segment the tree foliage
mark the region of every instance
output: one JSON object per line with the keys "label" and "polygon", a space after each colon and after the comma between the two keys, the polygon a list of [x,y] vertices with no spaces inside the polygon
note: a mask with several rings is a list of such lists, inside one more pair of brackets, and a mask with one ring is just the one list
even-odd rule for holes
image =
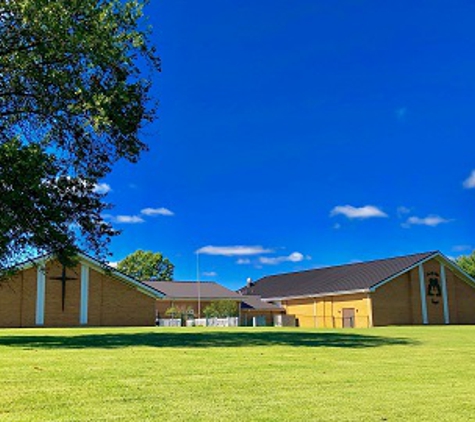
{"label": "tree foliage", "polygon": [[[150,82],[142,69],[159,70],[160,65],[149,39],[150,31],[142,24],[144,0],[17,0],[0,2],[0,192],[1,197],[0,230],[0,268],[29,252],[55,252],[65,261],[76,250],[79,240],[97,255],[102,255],[114,229],[101,219],[101,212],[107,207],[102,196],[93,191],[96,182],[110,172],[114,163],[121,158],[135,163],[147,146],[139,139],[140,129],[154,117],[154,108],[149,96]],[[139,68],[139,61],[149,64]]]}
{"label": "tree foliage", "polygon": [[137,250],[118,263],[117,268],[120,271],[137,279],[142,281],[147,280],[152,280],[169,281],[173,280],[174,265],[159,252],[155,253],[150,251]]}
{"label": "tree foliage", "polygon": [[473,254],[467,255],[463,255],[457,258],[456,261],[457,265],[458,265],[468,274],[473,277],[475,277],[475,251],[471,253]]}
{"label": "tree foliage", "polygon": [[238,303],[234,301],[230,300],[221,300],[210,303],[203,311],[206,318],[220,318],[233,317],[238,316],[239,312]]}
{"label": "tree foliage", "polygon": [[190,306],[180,306],[172,305],[172,306],[168,308],[165,312],[165,316],[169,317],[173,319],[181,319],[183,323],[184,322],[194,317],[194,311],[192,307]]}

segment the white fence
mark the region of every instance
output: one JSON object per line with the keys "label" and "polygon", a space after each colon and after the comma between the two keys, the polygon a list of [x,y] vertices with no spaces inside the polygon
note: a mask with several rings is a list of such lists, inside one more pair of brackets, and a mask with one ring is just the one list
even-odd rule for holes
{"label": "white fence", "polygon": [[239,324],[239,318],[237,317],[229,317],[227,318],[210,318],[206,320],[207,326],[216,327],[237,327]]}
{"label": "white fence", "polygon": [[227,318],[205,318],[195,319],[194,321],[194,325],[197,326],[220,327],[235,327],[239,326],[239,318],[237,317],[229,317]]}
{"label": "white fence", "polygon": [[157,321],[157,325],[163,327],[180,327],[181,325],[181,319],[172,319],[168,318],[170,319],[158,319]]}
{"label": "white fence", "polygon": [[[187,320],[185,325],[188,327],[192,326],[215,327],[235,327],[239,326],[239,317],[230,317],[228,318],[203,318]],[[181,319],[157,319],[157,325],[163,327],[179,327],[183,325]]]}

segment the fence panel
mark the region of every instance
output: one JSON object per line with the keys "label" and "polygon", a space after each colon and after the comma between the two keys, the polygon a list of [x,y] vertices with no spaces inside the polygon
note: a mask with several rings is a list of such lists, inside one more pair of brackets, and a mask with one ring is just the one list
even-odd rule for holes
{"label": "fence panel", "polygon": [[157,321],[157,325],[163,327],[179,327],[183,324],[182,323],[181,319],[158,319]]}

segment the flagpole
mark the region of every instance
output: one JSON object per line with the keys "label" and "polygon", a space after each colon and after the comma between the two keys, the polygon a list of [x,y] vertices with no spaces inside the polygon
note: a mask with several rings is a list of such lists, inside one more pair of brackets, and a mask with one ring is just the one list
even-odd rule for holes
{"label": "flagpole", "polygon": [[200,263],[199,256],[200,258],[199,251],[197,251],[196,255],[197,275],[198,295],[198,318],[201,318],[201,300],[200,281]]}

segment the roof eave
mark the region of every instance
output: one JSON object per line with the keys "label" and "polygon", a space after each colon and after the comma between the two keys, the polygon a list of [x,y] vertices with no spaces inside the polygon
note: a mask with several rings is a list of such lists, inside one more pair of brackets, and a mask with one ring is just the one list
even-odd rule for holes
{"label": "roof eave", "polygon": [[[132,286],[142,293],[155,298],[163,298],[164,294],[157,290],[152,288],[141,282],[118,271],[114,268],[91,257],[79,251],[77,255],[81,260],[86,262],[97,271],[101,273],[108,271],[114,276],[127,284]],[[31,268],[36,265],[43,265],[55,256],[52,254],[47,254],[31,260],[24,264],[19,266],[17,270],[22,271]]]}
{"label": "roof eave", "polygon": [[[236,297],[202,297],[204,296],[200,297],[200,301],[209,301],[226,300],[230,300],[242,302],[243,300],[242,298]],[[165,294],[164,295],[163,299],[165,300],[186,301],[197,301],[198,297],[188,297],[169,296]]]}
{"label": "roof eave", "polygon": [[278,297],[264,298],[261,299],[266,302],[279,301],[291,300],[302,299],[322,297],[336,296],[343,295],[348,295],[355,294],[368,293],[371,291],[368,289],[353,289],[355,290],[339,291],[329,292],[314,294],[301,295],[289,296]]}

